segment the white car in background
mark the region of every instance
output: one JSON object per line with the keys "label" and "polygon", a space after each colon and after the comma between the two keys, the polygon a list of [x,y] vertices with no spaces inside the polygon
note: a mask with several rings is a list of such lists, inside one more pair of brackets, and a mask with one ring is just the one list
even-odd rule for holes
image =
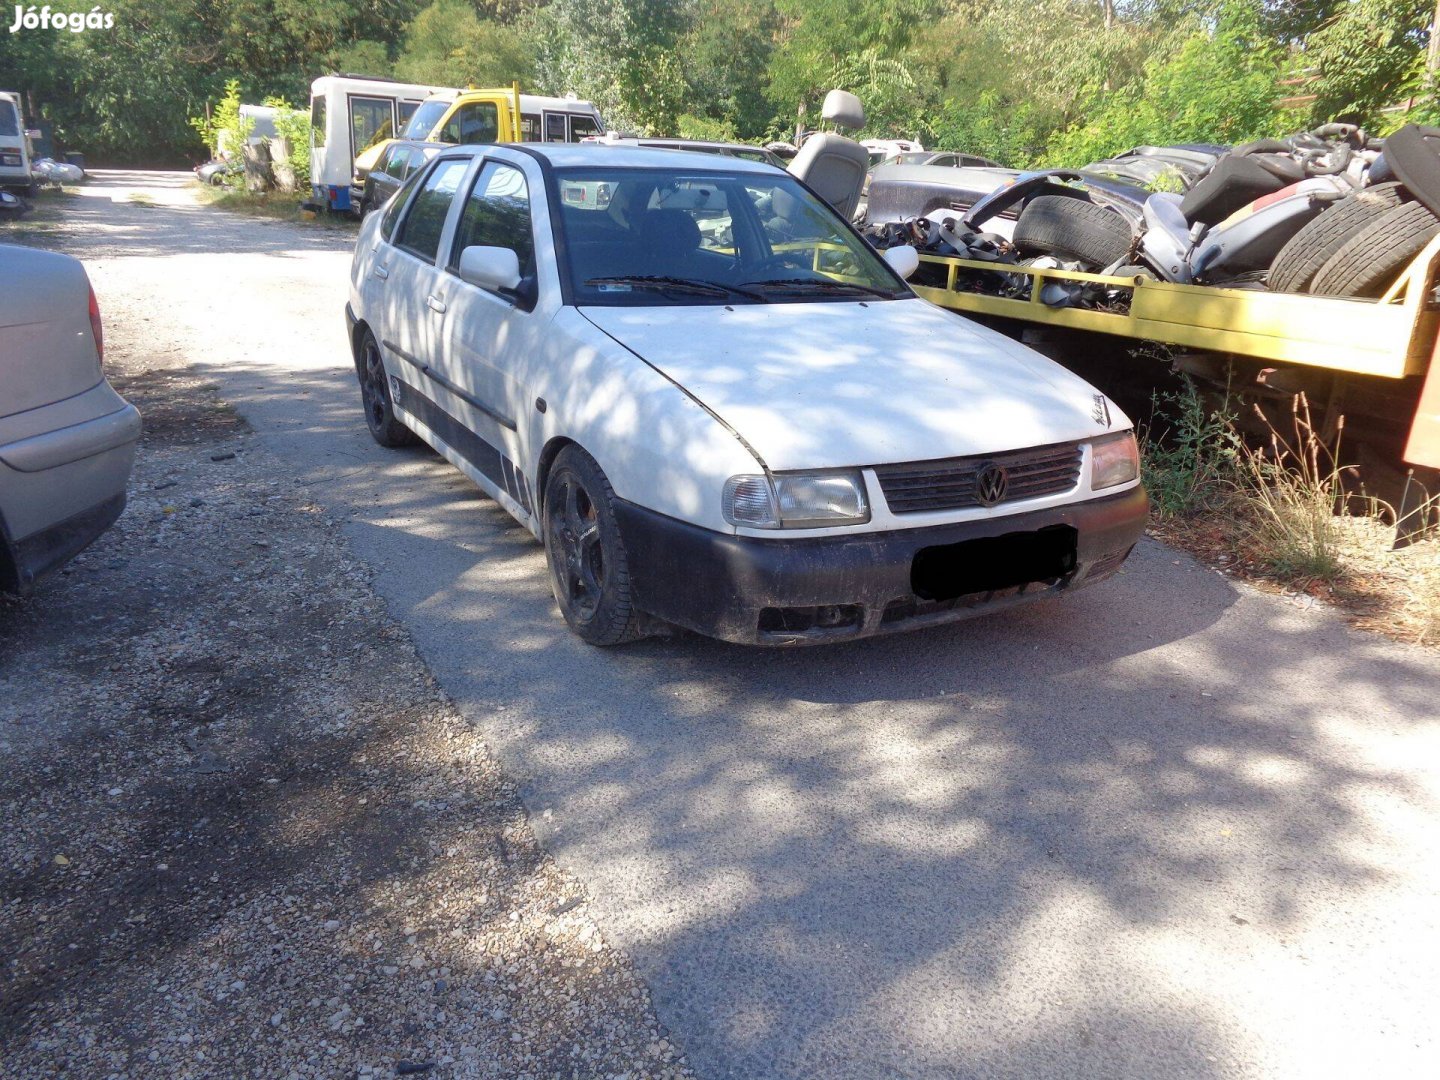
{"label": "white car in background", "polygon": [[676,151],[590,146],[473,146],[442,151],[360,230],[346,311],[367,424],[382,446],[428,441],[544,542],[558,606],[572,629],[594,645],[640,637],[651,617],[734,642],[781,645],[841,640],[942,622],[1089,585],[1115,573],[1144,529],[1147,507],[1130,420],[1083,380],[1020,344],[914,297],[903,280],[918,260],[910,247],[877,255],[839,216],[787,173],[766,165]]}
{"label": "white car in background", "polygon": [[0,574],[0,591],[27,594],[41,577],[66,563],[106,530],[122,514],[141,427],[140,414],[114,391],[102,374],[103,336],[98,305],[82,264],[71,256],[0,243],[0,367]]}

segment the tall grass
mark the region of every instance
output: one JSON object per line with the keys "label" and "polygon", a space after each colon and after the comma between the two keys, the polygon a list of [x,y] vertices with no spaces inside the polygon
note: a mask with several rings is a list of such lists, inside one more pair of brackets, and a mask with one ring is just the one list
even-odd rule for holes
{"label": "tall grass", "polygon": [[1360,498],[1371,516],[1383,510],[1380,501],[1347,494],[1345,481],[1357,470],[1337,464],[1344,420],[1339,418],[1335,443],[1327,446],[1315,428],[1307,398],[1303,392],[1292,399],[1292,431],[1283,437],[1256,405],[1256,410],[1271,432],[1266,446],[1256,449],[1241,445],[1243,522],[1253,545],[1253,556],[1281,577],[1335,582],[1345,569],[1341,558],[1342,530],[1337,516],[1349,513],[1352,498]]}

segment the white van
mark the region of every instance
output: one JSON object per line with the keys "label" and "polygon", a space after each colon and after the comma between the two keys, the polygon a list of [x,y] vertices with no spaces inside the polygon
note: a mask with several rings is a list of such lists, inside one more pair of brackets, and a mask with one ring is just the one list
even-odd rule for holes
{"label": "white van", "polygon": [[352,207],[351,191],[355,157],[369,147],[395,137],[425,99],[446,89],[431,85],[407,84],[381,78],[337,75],[314,79],[311,90],[311,176],[314,199],[334,211],[349,211]]}
{"label": "white van", "polygon": [[23,118],[22,99],[17,92],[0,91],[0,187],[32,189],[34,181],[31,171],[31,158],[29,144]]}

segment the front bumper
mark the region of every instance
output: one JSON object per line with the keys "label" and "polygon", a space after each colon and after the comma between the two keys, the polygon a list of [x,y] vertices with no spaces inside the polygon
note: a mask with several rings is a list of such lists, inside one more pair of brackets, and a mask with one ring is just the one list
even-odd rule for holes
{"label": "front bumper", "polygon": [[[1142,486],[1118,494],[1053,508],[989,519],[892,532],[816,538],[756,538],[724,534],[679,521],[623,501],[615,507],[625,545],[636,606],[657,618],[730,642],[769,645],[797,645],[850,639],[953,621],[1093,584],[1115,573],[1145,529],[1149,501]],[[971,554],[1037,550],[1035,579],[946,596],[926,595],[922,569],[946,560],[949,546],[991,540],[997,543],[951,550],[959,560]],[[1070,549],[1062,564],[1047,560],[1053,538],[1063,538]],[[983,567],[967,567],[947,580],[984,578]],[[1022,555],[1019,576],[1025,577]]]}

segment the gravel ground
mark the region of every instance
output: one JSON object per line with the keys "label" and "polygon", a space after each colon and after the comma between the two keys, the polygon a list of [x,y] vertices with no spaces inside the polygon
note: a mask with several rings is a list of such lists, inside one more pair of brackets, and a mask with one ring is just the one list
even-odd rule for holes
{"label": "gravel ground", "polygon": [[[5,809],[0,845],[0,1077],[675,1077],[691,1075],[627,958],[608,945],[589,916],[585,892],[538,847],[515,786],[500,772],[477,731],[448,701],[371,588],[370,572],[351,554],[339,526],[190,368],[184,340],[169,336],[156,311],[107,312],[108,376],[144,413],[146,428],[124,518],[96,544],[30,599],[0,598],[0,800]],[[51,209],[27,220],[20,239],[87,254],[94,242]]]}

